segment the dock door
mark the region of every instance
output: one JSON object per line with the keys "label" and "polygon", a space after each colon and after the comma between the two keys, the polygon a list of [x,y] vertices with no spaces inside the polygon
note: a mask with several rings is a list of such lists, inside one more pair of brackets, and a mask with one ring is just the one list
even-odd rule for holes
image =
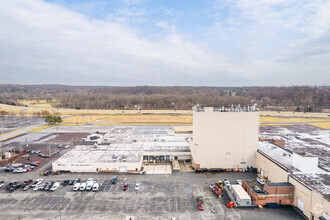
{"label": "dock door", "polygon": [[119,172],[127,172],[127,167],[125,166],[120,166],[119,168]]}

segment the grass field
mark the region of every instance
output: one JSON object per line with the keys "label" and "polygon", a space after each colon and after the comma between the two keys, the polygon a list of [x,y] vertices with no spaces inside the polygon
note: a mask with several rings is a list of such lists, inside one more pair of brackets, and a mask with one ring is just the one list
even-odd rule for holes
{"label": "grass field", "polygon": [[317,118],[293,117],[275,117],[261,116],[260,118],[260,122],[263,123],[275,123],[273,122],[280,123],[293,123],[314,122],[322,121],[326,122],[330,122],[330,119],[321,118]]}
{"label": "grass field", "polygon": [[52,107],[52,103],[48,103],[47,100],[38,100],[40,101],[36,100],[20,100],[19,103],[26,105],[31,105],[43,107],[49,108]]}
{"label": "grass field", "polygon": [[124,114],[126,115],[120,114],[114,114],[112,115],[94,115],[74,116],[70,117],[63,120],[63,124],[70,124],[74,123],[78,124],[83,123],[92,123],[97,125],[112,124],[146,124],[144,123],[151,124],[192,124],[192,115],[181,115],[159,114]]}
{"label": "grass field", "polygon": [[308,124],[319,127],[325,129],[330,129],[330,122],[321,122],[319,123],[308,123]]}
{"label": "grass field", "polygon": [[[149,124],[150,125],[177,125],[192,124],[192,110],[144,110],[140,111],[136,110],[95,110],[85,109],[81,110],[71,109],[56,109],[49,107],[45,107],[50,103],[46,103],[45,99],[38,102],[46,105],[43,107],[39,107],[32,105],[25,110],[25,115],[31,115],[35,112],[47,109],[50,113],[59,112],[63,115],[69,115],[72,117],[65,118],[62,125],[80,125],[88,123],[99,125],[128,124],[137,125]],[[295,114],[287,112],[280,113],[274,112],[261,112],[260,114],[265,115],[273,113],[277,115],[271,116],[260,116],[260,123],[263,125],[289,125],[293,123],[309,123],[315,126],[325,128],[329,127],[330,120],[325,113],[299,113]],[[10,112],[15,112],[18,116],[20,111],[22,111],[23,107],[0,104],[0,108]],[[26,104],[30,103],[34,103],[35,100],[25,101]]]}
{"label": "grass field", "polygon": [[46,126],[41,126],[37,128],[31,130],[28,132],[37,132],[47,128],[51,127],[51,125],[44,125]]}

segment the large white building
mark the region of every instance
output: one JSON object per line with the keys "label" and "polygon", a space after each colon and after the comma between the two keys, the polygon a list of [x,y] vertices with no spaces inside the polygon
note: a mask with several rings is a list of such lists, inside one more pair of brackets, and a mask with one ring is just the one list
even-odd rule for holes
{"label": "large white building", "polygon": [[146,166],[152,164],[170,164],[179,160],[190,160],[191,156],[189,147],[191,139],[191,134],[169,134],[172,128],[164,126],[160,127],[128,126],[115,126],[112,130],[105,134],[96,133],[92,134],[85,138],[83,143],[75,147],[71,150],[52,163],[52,169],[56,171],[87,172],[138,172],[145,171]]}
{"label": "large white building", "polygon": [[191,150],[193,165],[196,170],[203,169],[223,169],[244,168],[254,166],[258,143],[259,123],[259,112],[254,111],[222,110],[215,110],[211,107],[207,108],[194,110],[193,115],[193,141],[191,145]]}

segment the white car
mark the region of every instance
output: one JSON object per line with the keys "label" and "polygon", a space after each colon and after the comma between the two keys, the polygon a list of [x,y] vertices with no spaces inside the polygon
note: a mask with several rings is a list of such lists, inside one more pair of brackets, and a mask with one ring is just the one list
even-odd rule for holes
{"label": "white car", "polygon": [[50,191],[54,191],[57,190],[60,185],[60,183],[59,182],[55,182],[51,188]]}
{"label": "white car", "polygon": [[41,178],[42,179],[37,179],[37,180],[33,182],[32,187],[35,187],[42,183],[43,179]]}
{"label": "white car", "polygon": [[259,184],[264,185],[265,183],[266,182],[262,179],[258,177],[257,176],[257,180]]}
{"label": "white car", "polygon": [[229,189],[231,189],[231,185],[229,181],[227,180],[224,181],[225,186]]}
{"label": "white car", "polygon": [[4,181],[0,181],[0,187],[1,189],[4,184]]}
{"label": "white car", "polygon": [[97,182],[95,182],[92,189],[94,191],[98,191],[99,187],[99,183]]}
{"label": "white car", "polygon": [[242,187],[242,180],[237,180],[237,184],[241,185]]}
{"label": "white car", "polygon": [[63,148],[67,149],[71,146],[69,145],[67,145]]}
{"label": "white car", "polygon": [[92,190],[94,183],[94,182],[95,181],[91,180],[87,182],[86,189],[88,191]]}
{"label": "white car", "polygon": [[42,185],[36,185],[33,189],[34,191],[43,190],[45,188],[45,184],[40,184]]}
{"label": "white car", "polygon": [[26,173],[27,171],[27,170],[22,168],[18,168],[13,171],[15,173]]}
{"label": "white car", "polygon": [[81,183],[80,185],[80,183],[76,183],[73,187],[73,191],[78,191],[80,188]]}
{"label": "white car", "polygon": [[83,184],[82,182],[79,188],[80,191],[84,191],[86,189],[86,185],[88,185],[84,182]]}
{"label": "white car", "polygon": [[134,190],[137,191],[139,191],[140,187],[140,185],[141,184],[137,183],[136,182]]}

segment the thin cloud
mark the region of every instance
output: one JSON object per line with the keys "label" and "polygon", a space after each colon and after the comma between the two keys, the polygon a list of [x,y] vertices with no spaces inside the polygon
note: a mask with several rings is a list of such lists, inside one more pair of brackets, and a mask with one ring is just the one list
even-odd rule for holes
{"label": "thin cloud", "polygon": [[[129,25],[130,17],[140,17],[146,20],[147,12],[141,8],[126,8],[127,5],[142,5],[147,1],[125,1],[125,8],[114,10],[119,14],[109,19],[97,19],[83,14],[68,7],[36,0],[23,1],[13,0],[0,5],[0,71],[1,81],[5,83],[55,83],[81,85],[225,85],[264,85],[323,84],[329,80],[329,66],[327,62],[330,58],[328,46],[322,48],[323,44],[329,45],[326,37],[330,33],[326,10],[330,6],[322,1],[311,3],[296,15],[298,8],[288,1],[271,1],[266,4],[259,1],[230,1],[225,7],[215,6],[216,13],[221,14],[224,9],[227,13],[226,19],[221,20],[219,16],[214,15],[214,26],[209,28],[208,36],[201,34],[206,37],[197,41],[190,38],[190,33],[180,30],[180,28],[165,20],[155,19],[150,22],[161,31],[154,39],[146,38],[142,30],[133,25]],[[291,29],[294,36],[280,36],[287,29]],[[309,16],[305,24],[301,24],[303,15]],[[92,9],[100,6],[96,4],[83,6]],[[285,16],[291,16],[292,20],[286,22]],[[222,49],[225,47],[233,48],[232,51]],[[314,50],[309,50],[304,47],[309,45]],[[307,30],[312,30],[314,34],[309,34]],[[314,71],[316,77],[310,77]],[[118,20],[125,19],[124,23]],[[273,42],[275,46],[268,45]]]}

